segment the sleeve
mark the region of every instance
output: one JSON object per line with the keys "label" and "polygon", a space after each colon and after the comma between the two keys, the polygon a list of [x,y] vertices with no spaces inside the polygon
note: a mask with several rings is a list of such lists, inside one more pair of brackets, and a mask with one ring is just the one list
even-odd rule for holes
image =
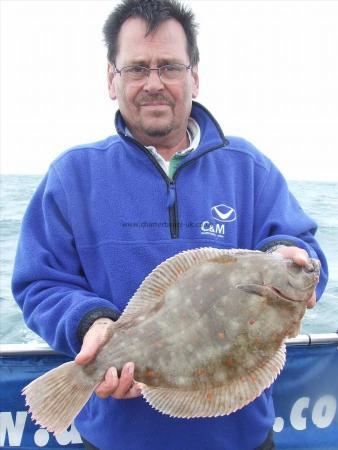
{"label": "sleeve", "polygon": [[326,259],[319,245],[314,236],[317,230],[317,225],[303,210],[288,188],[286,181],[276,167],[270,161],[270,168],[261,188],[256,198],[255,205],[255,212],[254,235],[255,237],[254,248],[263,251],[265,251],[276,245],[286,245],[299,247],[305,249],[311,258],[319,259],[321,263],[321,273],[319,283],[317,287],[317,299],[319,299],[323,292],[327,283],[328,275],[328,271]]}
{"label": "sleeve", "polygon": [[53,165],[35,193],[23,218],[15,262],[12,283],[12,289],[14,297],[23,312],[24,319],[28,326],[45,340],[52,348],[72,356],[78,353],[80,349],[83,335],[96,318],[104,316],[116,320],[121,313],[110,300],[99,297],[92,291],[86,278],[78,255],[67,208],[67,198]]}

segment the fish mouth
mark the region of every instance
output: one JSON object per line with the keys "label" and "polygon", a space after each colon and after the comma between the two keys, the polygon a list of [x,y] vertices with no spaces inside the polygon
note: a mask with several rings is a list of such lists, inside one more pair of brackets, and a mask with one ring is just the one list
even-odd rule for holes
{"label": "fish mouth", "polygon": [[[275,299],[295,303],[303,303],[305,299],[294,298],[288,296],[272,285],[257,284],[253,284],[241,285],[237,285],[236,288],[249,293],[257,295],[263,297]],[[309,288],[310,286],[306,287]]]}
{"label": "fish mouth", "polygon": [[303,301],[295,298],[292,298],[288,296],[283,293],[277,288],[273,286],[268,285],[264,285],[263,288],[268,290],[274,294],[276,296],[285,301],[296,303],[300,303]]}

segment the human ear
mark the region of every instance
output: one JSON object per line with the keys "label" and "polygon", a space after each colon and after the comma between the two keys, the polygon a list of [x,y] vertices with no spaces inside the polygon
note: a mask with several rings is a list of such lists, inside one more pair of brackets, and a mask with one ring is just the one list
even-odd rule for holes
{"label": "human ear", "polygon": [[195,66],[191,68],[192,82],[192,98],[196,98],[198,96],[199,88],[199,81],[198,68],[199,67]]}
{"label": "human ear", "polygon": [[115,80],[115,74],[113,66],[110,62],[109,64],[108,62],[107,71],[108,89],[109,95],[112,100],[116,100],[117,96],[116,97]]}

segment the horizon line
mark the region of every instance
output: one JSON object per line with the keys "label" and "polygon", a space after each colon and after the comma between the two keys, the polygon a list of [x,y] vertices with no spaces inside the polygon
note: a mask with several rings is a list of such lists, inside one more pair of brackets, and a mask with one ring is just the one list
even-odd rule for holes
{"label": "horizon line", "polygon": [[[308,182],[329,183],[334,183],[338,184],[338,179],[326,179],[306,178],[296,178],[288,177],[284,176],[288,183],[289,182]],[[29,176],[44,177],[47,172],[43,173],[0,173],[0,176],[11,176],[22,177]]]}

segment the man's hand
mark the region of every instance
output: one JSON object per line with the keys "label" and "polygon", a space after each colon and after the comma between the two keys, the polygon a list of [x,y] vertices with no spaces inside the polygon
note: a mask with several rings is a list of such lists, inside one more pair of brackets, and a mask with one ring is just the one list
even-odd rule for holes
{"label": "man's hand", "polygon": [[[305,266],[309,261],[309,257],[307,252],[303,249],[297,247],[280,245],[273,253],[278,253],[286,259],[291,259],[296,264],[300,266]],[[312,309],[316,304],[316,292],[314,288],[314,291],[307,303],[307,308]]]}
{"label": "man's hand", "polygon": [[[133,378],[134,372],[134,365],[132,362],[128,362],[123,366],[120,378],[119,378],[115,367],[110,367],[107,371],[104,379],[95,390],[96,394],[101,398],[106,398],[110,396],[116,399],[128,399],[138,397],[141,395],[141,383],[135,383]],[[87,364],[94,359],[97,353],[110,337],[110,325],[114,322],[108,318],[100,318],[95,321],[84,337],[83,344],[80,353],[76,356],[75,361],[78,365],[83,365]]]}

